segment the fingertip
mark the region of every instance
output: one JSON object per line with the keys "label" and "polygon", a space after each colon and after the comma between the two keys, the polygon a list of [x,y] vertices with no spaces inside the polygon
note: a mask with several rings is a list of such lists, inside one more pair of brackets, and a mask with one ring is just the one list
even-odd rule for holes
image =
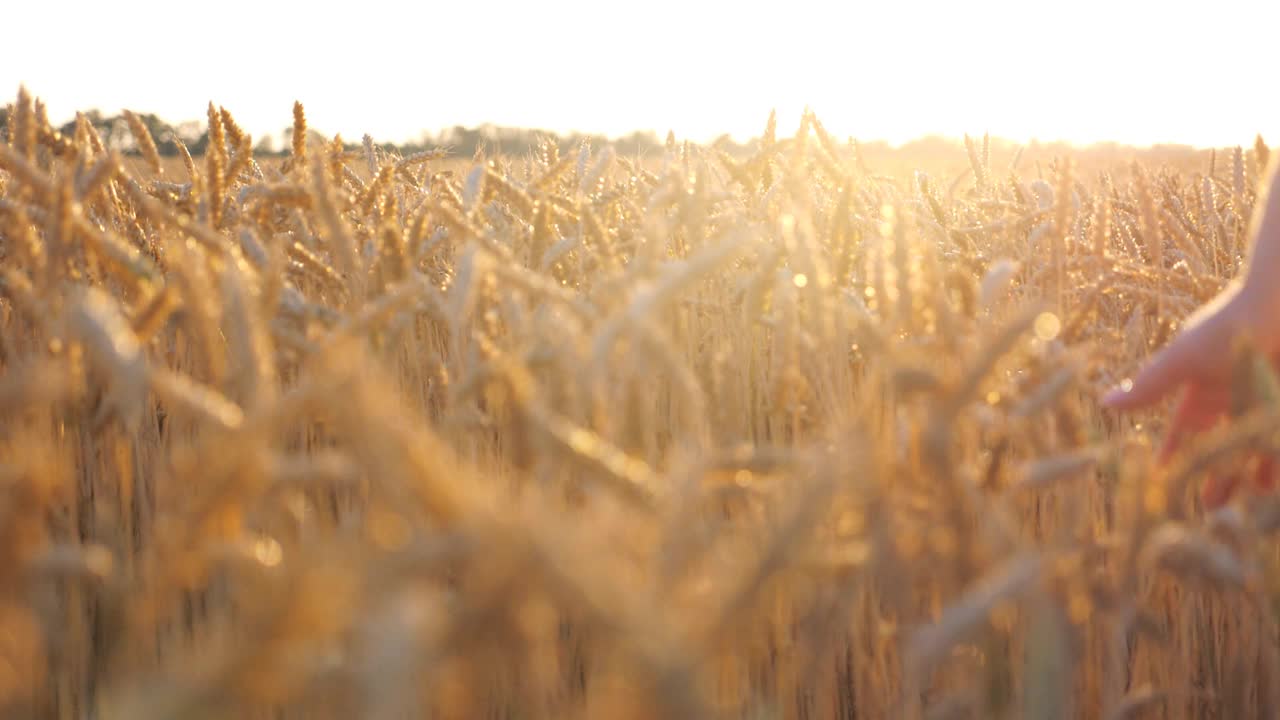
{"label": "fingertip", "polygon": [[1114,410],[1130,410],[1139,408],[1150,404],[1154,398],[1152,393],[1146,385],[1125,379],[1123,383],[1112,388],[1103,395],[1101,403],[1104,407]]}
{"label": "fingertip", "polygon": [[1189,372],[1188,363],[1193,362],[1193,356],[1189,354],[1193,346],[1183,338],[1179,338],[1151,358],[1135,377],[1127,379],[1104,396],[1103,404],[1111,408],[1121,410],[1132,410],[1153,405],[1188,379]]}
{"label": "fingertip", "polygon": [[1122,386],[1117,386],[1107,391],[1101,399],[1101,404],[1105,407],[1113,409],[1118,409],[1125,404],[1130,388]]}

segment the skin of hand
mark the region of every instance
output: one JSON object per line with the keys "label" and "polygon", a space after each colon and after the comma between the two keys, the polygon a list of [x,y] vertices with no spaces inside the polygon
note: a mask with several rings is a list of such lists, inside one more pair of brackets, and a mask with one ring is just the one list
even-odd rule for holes
{"label": "skin of hand", "polygon": [[[1247,337],[1257,350],[1280,366],[1280,193],[1268,191],[1276,183],[1275,163],[1269,181],[1260,197],[1252,226],[1255,232],[1248,272],[1188,318],[1180,331],[1165,347],[1149,359],[1132,381],[1132,387],[1111,389],[1101,400],[1104,407],[1127,412],[1151,407],[1175,393],[1180,393],[1158,460],[1163,464],[1193,435],[1209,429],[1226,418],[1230,402],[1233,343],[1241,336]],[[1202,490],[1204,506],[1213,509],[1226,503],[1239,486],[1241,474],[1209,478]],[[1258,458],[1254,483],[1261,489],[1272,488],[1272,459],[1269,455]]]}

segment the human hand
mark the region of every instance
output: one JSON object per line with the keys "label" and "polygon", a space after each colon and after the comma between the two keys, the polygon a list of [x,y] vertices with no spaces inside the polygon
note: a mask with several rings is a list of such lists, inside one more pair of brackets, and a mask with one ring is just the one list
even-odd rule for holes
{"label": "human hand", "polygon": [[[1235,283],[1190,317],[1182,329],[1168,345],[1152,357],[1133,380],[1132,387],[1112,389],[1102,400],[1104,406],[1119,410],[1136,410],[1151,406],[1178,390],[1182,392],[1159,454],[1159,463],[1165,463],[1193,434],[1207,430],[1225,418],[1230,408],[1234,343],[1243,336],[1250,340],[1257,351],[1274,361],[1280,358],[1280,320],[1276,312],[1279,306],[1270,299],[1273,292],[1241,283]],[[1216,508],[1226,503],[1240,484],[1241,473],[1234,473],[1226,477],[1211,477],[1202,489],[1202,500],[1207,507]],[[1271,459],[1264,457],[1259,460],[1254,481],[1261,490],[1272,487]]]}

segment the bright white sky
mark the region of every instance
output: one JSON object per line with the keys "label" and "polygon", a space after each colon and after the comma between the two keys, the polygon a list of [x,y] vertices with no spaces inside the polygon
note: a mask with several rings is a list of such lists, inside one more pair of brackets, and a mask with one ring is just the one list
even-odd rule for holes
{"label": "bright white sky", "polygon": [[255,138],[290,125],[292,100],[302,100],[313,128],[357,141],[366,131],[379,141],[399,141],[455,125],[493,124],[621,135],[640,128],[705,141],[725,131],[741,139],[761,132],[770,108],[778,108],[781,133],[793,131],[807,103],[836,135],[898,142],[927,133],[999,135],[1013,139],[1248,145],[1258,131],[1273,144],[1280,139],[1280,3],[1273,0],[1070,0],[790,0],[786,2],[699,0],[475,0],[471,2],[365,0],[309,3],[233,0],[197,3],[154,0],[33,1],[4,3],[5,40],[0,46],[0,97],[13,98],[20,82],[45,101],[55,122],[66,121],[79,109],[151,111],[172,122],[202,118],[208,100],[226,106]]}

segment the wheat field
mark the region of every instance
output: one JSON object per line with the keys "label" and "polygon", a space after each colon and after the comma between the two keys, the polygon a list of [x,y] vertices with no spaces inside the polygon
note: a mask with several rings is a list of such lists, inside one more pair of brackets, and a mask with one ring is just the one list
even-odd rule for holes
{"label": "wheat field", "polygon": [[298,103],[289,155],[260,161],[228,110],[208,106],[209,152],[170,164],[135,118],[136,157],[106,149],[89,122],[60,135],[37,100],[19,92],[0,154],[0,714],[5,718],[1227,718],[1277,718],[1280,499],[1250,489],[1221,510],[1202,509],[1199,482],[1278,446],[1280,391],[1267,363],[1238,347],[1238,423],[1210,435],[1166,468],[1152,459],[1164,416],[1103,413],[1096,402],[1239,272],[1270,160],[1265,142],[1206,157],[1105,156],[993,157],[989,141],[976,137],[928,170],[883,169],[808,113],[789,138],[772,121],[749,157],[670,138],[661,156],[634,159],[604,147],[545,145],[532,156],[387,153],[367,138],[361,151],[312,132]]}

